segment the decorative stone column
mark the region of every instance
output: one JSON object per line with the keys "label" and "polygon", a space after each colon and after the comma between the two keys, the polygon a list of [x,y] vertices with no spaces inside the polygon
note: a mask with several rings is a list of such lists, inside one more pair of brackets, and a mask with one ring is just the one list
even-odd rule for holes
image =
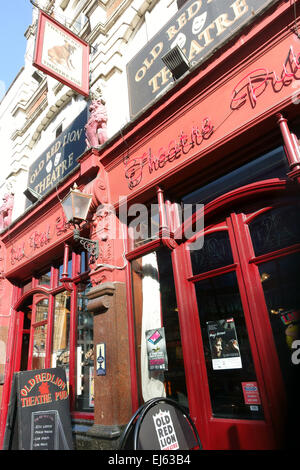
{"label": "decorative stone column", "polygon": [[[121,282],[105,282],[92,287],[87,296],[88,300],[87,309],[94,314],[95,379],[94,386],[94,424],[88,432],[89,436],[94,437],[95,447],[99,449],[116,449],[123,426],[127,424],[132,414],[131,401],[130,369],[128,339],[128,331],[125,284]],[[106,375],[97,375],[97,368],[96,345],[105,342],[106,350]]]}

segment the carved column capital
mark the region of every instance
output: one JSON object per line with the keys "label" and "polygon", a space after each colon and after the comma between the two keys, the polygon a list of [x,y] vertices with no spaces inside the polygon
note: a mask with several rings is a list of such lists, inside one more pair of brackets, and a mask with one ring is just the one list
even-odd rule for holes
{"label": "carved column capital", "polygon": [[87,294],[88,301],[87,306],[87,310],[95,314],[102,313],[107,311],[111,305],[112,299],[115,292],[115,285],[111,282],[105,282],[107,283],[100,284],[93,287],[91,289]]}

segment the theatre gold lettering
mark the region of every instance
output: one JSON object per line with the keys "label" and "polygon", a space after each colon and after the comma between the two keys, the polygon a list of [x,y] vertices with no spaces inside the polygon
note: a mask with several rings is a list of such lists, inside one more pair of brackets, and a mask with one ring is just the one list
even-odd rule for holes
{"label": "theatre gold lettering", "polygon": [[185,10],[176,21],[176,24],[170,26],[166,32],[168,39],[168,40],[172,40],[182,28],[184,26],[197,14],[200,9],[202,5],[202,0],[198,1],[196,1]]}
{"label": "theatre gold lettering", "polygon": [[66,159],[61,162],[51,171],[43,178],[43,180],[38,183],[34,188],[34,189],[37,193],[41,194],[47,189],[52,187],[57,181],[61,179],[68,170],[69,168],[73,166],[74,160],[74,156],[72,152]]}
{"label": "theatre gold lettering", "polygon": [[142,66],[137,72],[135,78],[136,82],[138,82],[143,79],[148,69],[149,69],[156,59],[161,52],[163,47],[163,43],[159,42],[150,52],[150,56],[145,59]]}
{"label": "theatre gold lettering", "polygon": [[[38,194],[43,195],[50,190],[76,166],[76,158],[85,147],[84,140],[83,123],[81,127],[75,128],[71,125],[65,133],[61,134],[53,144],[34,162],[30,168],[29,178],[28,183],[30,188],[34,189]],[[78,120],[81,120],[81,114],[79,119],[77,119],[77,124],[79,127]]]}
{"label": "theatre gold lettering", "polygon": [[[249,8],[246,0],[236,0],[229,6],[229,10],[221,14],[209,24],[198,34],[188,42],[182,48],[189,61],[197,60],[197,56],[200,54],[218,38],[223,36],[222,35],[242,17],[248,12]],[[176,19],[176,23],[170,26],[166,32],[167,41],[176,41],[176,37],[183,27],[191,21],[197,21],[199,12],[202,5],[202,1],[196,1],[191,5]],[[161,88],[165,86],[173,76],[167,67],[162,67],[159,71],[149,78],[147,82],[153,95],[159,92]],[[152,60],[146,59],[143,66],[138,70],[135,77],[136,81],[141,81],[146,75],[151,66],[160,55],[163,49],[163,43],[161,42],[153,48],[150,54]]]}

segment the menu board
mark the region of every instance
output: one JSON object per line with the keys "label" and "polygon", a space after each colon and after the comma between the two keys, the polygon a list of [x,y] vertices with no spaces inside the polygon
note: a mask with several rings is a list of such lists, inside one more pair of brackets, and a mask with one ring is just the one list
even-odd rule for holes
{"label": "menu board", "polygon": [[33,412],[31,416],[31,439],[30,446],[31,450],[41,450],[45,447],[48,450],[58,450],[58,422],[59,416],[57,410],[49,410],[51,411]]}
{"label": "menu board", "polygon": [[14,374],[5,433],[3,449],[7,450],[11,449],[16,450],[73,450],[73,444],[69,403],[69,397],[65,370],[60,367],[55,368],[19,372]]}

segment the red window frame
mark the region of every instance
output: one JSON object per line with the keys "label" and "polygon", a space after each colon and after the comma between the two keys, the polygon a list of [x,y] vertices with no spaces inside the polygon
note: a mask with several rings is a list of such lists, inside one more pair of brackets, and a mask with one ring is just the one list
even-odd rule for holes
{"label": "red window frame", "polygon": [[[89,282],[89,271],[81,272],[82,255],[86,252],[78,253],[73,250],[70,259],[72,270],[70,278],[67,278],[67,282],[63,283],[59,275],[60,267],[57,262],[51,265],[51,278],[50,287],[46,287],[39,283],[39,279],[37,274],[33,275],[31,289],[26,291],[23,296],[22,288],[16,288],[16,296],[17,300],[14,307],[16,319],[16,327],[19,327],[17,336],[13,346],[13,351],[14,359],[12,362],[12,367],[11,376],[20,369],[22,337],[25,331],[21,325],[23,323],[24,315],[22,311],[22,306],[28,298],[37,294],[41,294],[49,297],[48,310],[48,316],[46,320],[35,322],[35,315],[33,316],[30,327],[30,338],[28,356],[28,365],[32,366],[33,333],[36,328],[43,325],[47,325],[46,353],[45,358],[45,368],[51,367],[51,354],[54,322],[55,300],[55,296],[60,293],[69,290],[71,295],[70,326],[70,347],[69,370],[73,372],[69,374],[69,394],[71,414],[73,418],[92,420],[94,419],[94,411],[88,412],[75,410],[76,378],[76,356],[77,330],[77,287],[80,282]],[[27,279],[25,285],[29,284]]]}

